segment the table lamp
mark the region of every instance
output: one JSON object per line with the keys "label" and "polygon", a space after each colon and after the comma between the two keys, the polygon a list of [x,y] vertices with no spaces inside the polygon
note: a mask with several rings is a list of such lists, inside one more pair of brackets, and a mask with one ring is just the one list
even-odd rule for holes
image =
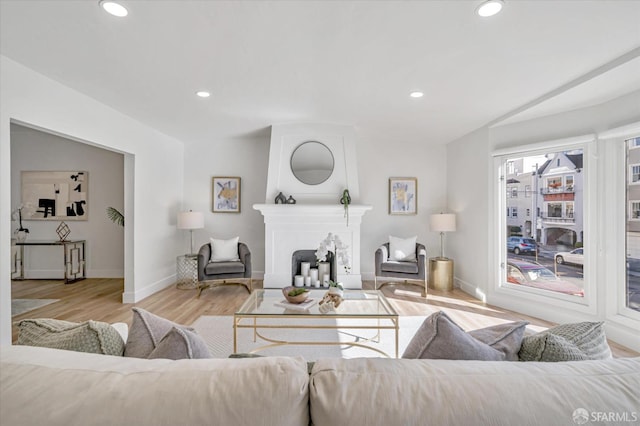
{"label": "table lamp", "polygon": [[194,251],[193,242],[193,229],[200,229],[204,228],[204,217],[202,212],[195,212],[191,211],[185,212],[179,212],[177,218],[177,229],[186,229],[190,231],[190,255],[195,255]]}
{"label": "table lamp", "polygon": [[447,259],[444,255],[444,232],[452,232],[456,231],[456,214],[447,214],[441,213],[439,214],[434,214],[430,216],[430,226],[431,230],[436,232],[440,232],[441,246],[440,259]]}

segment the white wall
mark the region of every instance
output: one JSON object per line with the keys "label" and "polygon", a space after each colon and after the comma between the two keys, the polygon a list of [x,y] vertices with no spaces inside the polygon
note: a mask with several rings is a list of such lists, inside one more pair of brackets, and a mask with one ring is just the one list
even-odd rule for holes
{"label": "white wall", "polygon": [[175,282],[175,256],[183,251],[175,224],[177,212],[181,203],[183,183],[183,146],[181,142],[160,133],[103,104],[0,55],[0,328],[0,344],[9,344],[11,340],[10,240],[12,231],[11,214],[11,178],[10,125],[11,121],[50,131],[77,140],[125,153],[125,213],[127,224],[125,231],[125,292],[122,299],[127,302],[137,301]]}
{"label": "white wall", "polygon": [[[455,280],[464,290],[475,295],[489,294],[486,302],[556,322],[591,320],[607,320],[608,332],[623,344],[638,349],[640,345],[636,329],[610,321],[605,308],[607,297],[612,297],[606,286],[615,284],[602,272],[615,269],[615,265],[599,265],[599,274],[591,279],[597,279],[598,297],[597,312],[592,315],[579,314],[570,310],[545,307],[526,301],[509,300],[491,295],[490,284],[492,255],[496,242],[493,227],[494,218],[490,216],[494,210],[491,197],[497,177],[493,175],[492,152],[498,149],[596,133],[638,121],[640,117],[640,90],[630,94],[596,106],[507,125],[481,129],[448,145],[449,206],[459,214],[459,231],[451,239],[453,256],[456,261]],[[589,194],[596,205],[603,202],[605,195],[602,186],[592,185]],[[606,242],[598,240],[603,234],[597,231],[597,236],[587,236],[593,246],[601,250]],[[604,229],[606,222],[612,218],[604,214],[595,218],[597,229]],[[475,241],[477,250],[468,250],[470,241]],[[596,154],[594,158],[599,170],[603,165]],[[458,173],[464,173],[467,177],[463,177]]]}
{"label": "white wall", "polygon": [[[12,210],[19,208],[21,201],[21,171],[56,170],[82,170],[88,172],[88,221],[66,221],[71,230],[68,239],[86,239],[86,269],[87,277],[115,278],[124,276],[124,229],[112,223],[104,212],[110,206],[124,212],[124,155],[18,125],[11,124],[11,174],[12,178],[11,197]],[[30,247],[25,250],[25,278],[38,278],[63,277],[64,272],[61,247]],[[29,229],[28,240],[58,240],[56,229],[60,221],[23,221],[23,226]],[[17,228],[18,222],[13,222],[12,230]]]}
{"label": "white wall", "polygon": [[[374,208],[363,216],[361,231],[361,270],[364,278],[372,280],[374,271],[374,252],[380,244],[387,241],[389,234],[402,237],[417,235],[418,240],[426,244],[430,256],[439,252],[439,235],[428,230],[428,216],[446,207],[445,147],[427,148],[421,144],[384,138],[363,134],[356,134],[356,153],[358,162],[360,194],[359,199],[352,199],[353,204],[370,204]],[[196,231],[194,239],[196,247],[208,241],[208,237],[228,238],[238,236],[249,245],[252,253],[253,278],[261,278],[265,272],[264,225],[262,214],[251,207],[254,203],[264,203],[265,199],[270,138],[266,135],[262,138],[217,140],[195,145],[185,144],[185,169],[184,208],[205,212],[205,229]],[[418,177],[418,214],[414,216],[389,216],[388,211],[388,177]],[[242,177],[241,214],[211,213],[211,176],[238,176]],[[186,252],[188,247],[188,234],[184,232],[181,250]],[[341,194],[336,192],[336,205]]]}

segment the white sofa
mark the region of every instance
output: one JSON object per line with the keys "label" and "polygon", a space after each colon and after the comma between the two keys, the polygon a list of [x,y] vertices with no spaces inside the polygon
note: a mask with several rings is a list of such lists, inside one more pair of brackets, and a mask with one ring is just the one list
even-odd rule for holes
{"label": "white sofa", "polygon": [[279,425],[429,425],[572,425],[574,413],[598,417],[602,413],[614,413],[620,424],[634,424],[620,419],[640,420],[640,358],[558,363],[386,359],[320,359],[309,374],[304,359],[292,357],[271,357],[244,359],[154,360],[119,357],[23,346],[0,347],[0,426],[55,425]]}

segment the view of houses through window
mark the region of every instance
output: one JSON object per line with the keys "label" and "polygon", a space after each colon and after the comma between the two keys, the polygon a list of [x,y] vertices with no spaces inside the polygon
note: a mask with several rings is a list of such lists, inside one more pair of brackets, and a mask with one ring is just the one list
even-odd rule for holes
{"label": "view of houses through window", "polygon": [[626,198],[626,252],[627,256],[626,269],[626,307],[640,312],[640,136],[626,141],[626,163],[627,167]]}
{"label": "view of houses through window", "polygon": [[[584,177],[583,153],[582,149],[507,159],[504,167],[506,190],[505,196],[506,206],[506,282],[579,297],[584,297],[583,249],[585,238],[583,226],[584,214],[583,202],[585,181]],[[637,199],[640,204],[640,185]],[[640,215],[637,226],[640,232]],[[637,156],[640,164],[640,148]],[[640,251],[640,238],[637,245]]]}

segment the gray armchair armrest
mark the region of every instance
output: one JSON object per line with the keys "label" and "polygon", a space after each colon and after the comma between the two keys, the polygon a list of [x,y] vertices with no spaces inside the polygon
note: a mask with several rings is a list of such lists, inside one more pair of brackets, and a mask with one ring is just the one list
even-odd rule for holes
{"label": "gray armchair armrest", "polygon": [[381,275],[381,267],[382,263],[387,262],[389,255],[389,243],[385,243],[376,250],[375,255],[375,275],[377,276]]}
{"label": "gray armchair armrest", "polygon": [[204,281],[205,279],[204,269],[211,257],[211,248],[210,244],[204,244],[200,249],[198,253],[197,263],[198,277],[198,281]]}
{"label": "gray armchair armrest", "polygon": [[426,272],[427,254],[426,247],[422,244],[416,242],[416,249],[418,265],[418,273],[421,278],[426,277]]}
{"label": "gray armchair armrest", "polygon": [[245,268],[244,277],[247,278],[251,278],[252,273],[251,256],[250,251],[245,243],[239,242],[238,245],[238,249],[239,257]]}

